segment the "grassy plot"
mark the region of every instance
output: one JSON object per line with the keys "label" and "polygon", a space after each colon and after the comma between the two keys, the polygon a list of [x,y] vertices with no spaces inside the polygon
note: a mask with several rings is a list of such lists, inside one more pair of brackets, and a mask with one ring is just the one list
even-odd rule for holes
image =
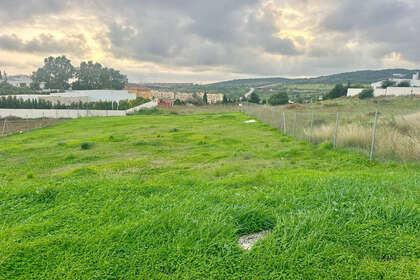
{"label": "grassy plot", "polygon": [[[249,118],[239,113],[222,114],[134,116],[130,117],[78,119],[19,135],[0,138],[0,278],[9,279],[282,279],[418,279],[420,275],[420,181],[419,166],[371,163],[366,158],[340,151],[333,151],[328,143],[317,146],[295,141],[261,122],[244,124]],[[248,252],[237,246],[239,236],[271,229],[270,234]]]}

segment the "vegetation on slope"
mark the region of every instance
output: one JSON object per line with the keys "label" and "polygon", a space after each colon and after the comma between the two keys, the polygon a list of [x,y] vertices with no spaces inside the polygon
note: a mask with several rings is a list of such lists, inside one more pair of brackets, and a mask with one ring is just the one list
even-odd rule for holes
{"label": "vegetation on slope", "polygon": [[[1,215],[0,240],[0,278],[77,279],[182,279],[379,279],[418,279],[420,274],[419,179],[418,166],[371,163],[365,158],[339,151],[332,151],[327,143],[318,147],[296,141],[261,123],[244,124],[249,118],[239,113],[223,114],[136,116],[119,118],[95,118],[74,120],[44,129],[0,139],[0,209]],[[258,232],[265,229],[273,230],[266,239],[259,241],[251,251],[244,251],[237,246],[238,237],[243,234]]]}

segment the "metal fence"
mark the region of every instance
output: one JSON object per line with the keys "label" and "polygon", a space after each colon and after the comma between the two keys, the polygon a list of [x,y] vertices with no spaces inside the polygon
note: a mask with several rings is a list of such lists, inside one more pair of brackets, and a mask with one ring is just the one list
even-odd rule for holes
{"label": "metal fence", "polygon": [[248,114],[257,118],[263,122],[276,127],[285,134],[293,137],[298,140],[305,141],[315,144],[329,142],[333,148],[344,148],[353,150],[361,153],[367,156],[371,159],[382,160],[420,161],[420,112],[415,113],[397,114],[378,111],[376,112],[323,112],[317,111],[309,112],[294,110],[286,110],[282,107],[276,107],[265,105],[256,105],[244,104],[243,111]]}
{"label": "metal fence", "polygon": [[20,133],[31,130],[45,127],[57,124],[65,120],[66,119],[0,119],[0,136],[4,136],[17,133]]}

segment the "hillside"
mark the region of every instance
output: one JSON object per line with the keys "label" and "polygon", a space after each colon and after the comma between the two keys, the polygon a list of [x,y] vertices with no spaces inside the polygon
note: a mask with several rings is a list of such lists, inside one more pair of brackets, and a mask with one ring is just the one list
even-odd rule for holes
{"label": "hillside", "polygon": [[371,70],[350,72],[310,78],[286,79],[288,78],[272,78],[250,79],[243,79],[221,82],[209,85],[209,87],[226,87],[237,86],[256,87],[278,83],[287,84],[333,84],[350,82],[353,84],[369,84],[374,82],[392,77],[392,75],[397,73],[405,75],[411,79],[411,75],[417,72],[420,72],[420,70],[394,69],[387,69],[385,70]]}
{"label": "hillside", "polygon": [[[1,216],[0,239],[0,279],[383,279],[419,279],[420,199],[418,165],[404,165],[369,162],[366,158],[339,150],[334,152],[328,145],[315,146],[293,140],[276,129],[259,122],[244,124],[250,118],[240,113],[227,114],[165,115],[78,119],[26,133],[0,138],[0,210]],[[252,250],[246,252],[237,245],[240,236],[269,229],[268,237],[258,242]]]}

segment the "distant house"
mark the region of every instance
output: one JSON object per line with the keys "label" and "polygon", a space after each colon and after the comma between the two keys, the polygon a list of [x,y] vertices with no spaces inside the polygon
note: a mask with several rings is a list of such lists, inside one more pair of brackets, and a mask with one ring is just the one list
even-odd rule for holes
{"label": "distant house", "polygon": [[146,87],[138,86],[133,86],[131,87],[125,87],[125,91],[126,90],[130,93],[136,94],[136,97],[140,97],[148,99],[152,99],[153,97],[153,93],[152,89]]}
{"label": "distant house", "polygon": [[8,83],[16,87],[30,87],[31,82],[32,84],[32,78],[31,80],[30,76],[24,75],[19,75],[17,76],[11,76],[7,78],[7,83]]}
{"label": "distant house", "polygon": [[167,108],[169,108],[173,106],[173,102],[169,101],[165,102],[158,102],[158,107]]}
{"label": "distant house", "polygon": [[154,91],[153,94],[153,99],[161,100],[166,101],[174,101],[175,99],[175,94],[174,92],[158,91]]}
{"label": "distant house", "polygon": [[223,102],[223,94],[219,93],[217,94],[207,94],[207,103],[210,104],[214,104]]}

